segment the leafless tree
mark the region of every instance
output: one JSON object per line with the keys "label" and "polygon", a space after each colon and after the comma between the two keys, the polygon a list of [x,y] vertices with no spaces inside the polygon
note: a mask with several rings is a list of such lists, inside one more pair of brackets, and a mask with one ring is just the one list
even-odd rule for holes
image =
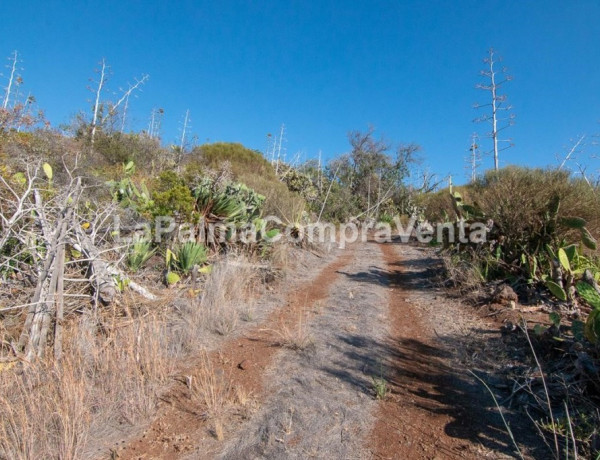
{"label": "leafless tree", "polygon": [[164,108],[153,108],[151,114],[149,123],[148,132],[149,137],[156,138],[160,137],[160,133],[162,121],[164,114]]}
{"label": "leafless tree", "polygon": [[469,149],[469,153],[467,159],[467,163],[466,168],[468,171],[468,176],[471,182],[475,181],[477,177],[477,172],[481,162],[481,156],[479,147],[478,142],[478,136],[475,132],[471,137],[471,143]]}
{"label": "leafless tree", "polygon": [[18,52],[15,50],[10,58],[9,57],[10,65],[6,67],[10,67],[10,74],[8,78],[8,83],[5,89],[5,93],[2,106],[3,109],[7,109],[9,105],[10,98],[13,91],[13,84],[18,84],[20,77],[17,73],[19,60],[18,56]]}
{"label": "leafless tree", "polygon": [[106,84],[108,80],[109,68],[104,57],[100,64],[100,68],[98,71],[99,77],[94,88],[90,88],[94,93],[94,101],[92,113],[90,141],[93,145],[98,127],[105,125],[109,122],[115,124],[118,120],[119,108],[123,107],[121,117],[120,132],[124,131],[130,97],[136,90],[140,90],[141,86],[145,84],[149,78],[149,75],[145,74],[139,79],[136,78],[134,84],[129,84],[127,90],[123,90],[120,98],[115,102],[102,100],[102,94],[106,89]]}
{"label": "leafless tree", "polygon": [[102,91],[106,83],[107,79],[107,67],[104,57],[101,62],[101,67],[99,71],[99,75],[100,75],[95,92],[95,101],[93,107],[91,127],[91,142],[93,145],[98,123],[98,119],[100,108],[100,99]]}
{"label": "leafless tree", "polygon": [[[483,60],[487,68],[481,71],[480,75],[485,78],[485,82],[477,84],[475,88],[490,92],[490,102],[483,104],[477,103],[473,106],[477,109],[482,108],[489,108],[489,112],[474,120],[476,122],[487,122],[491,124],[491,131],[487,136],[491,138],[493,142],[493,146],[492,150],[493,154],[495,171],[499,169],[499,152],[513,146],[512,139],[500,139],[499,134],[501,131],[514,124],[514,114],[508,113],[512,110],[512,106],[506,104],[507,96],[500,93],[502,86],[506,83],[512,80],[512,76],[508,75],[507,70],[504,66],[498,72],[497,65],[503,60],[497,56],[493,48],[488,49],[488,57]],[[500,148],[498,143],[507,143],[506,147]],[[503,117],[501,113],[507,113]]]}
{"label": "leafless tree", "polygon": [[123,104],[123,108],[121,118],[121,132],[124,132],[127,112],[129,105],[129,99],[135,90],[139,90],[141,86],[144,85],[149,78],[149,74],[145,74],[139,79],[135,79],[135,84],[129,84],[127,90],[123,90],[123,93],[121,97],[117,102],[111,109],[113,112],[117,111],[120,105]]}

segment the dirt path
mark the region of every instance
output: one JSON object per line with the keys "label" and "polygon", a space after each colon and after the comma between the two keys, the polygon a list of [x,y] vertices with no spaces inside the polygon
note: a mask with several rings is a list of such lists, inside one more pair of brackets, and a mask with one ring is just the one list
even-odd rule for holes
{"label": "dirt path", "polygon": [[372,391],[372,378],[381,372],[383,356],[371,347],[371,343],[383,340],[387,332],[387,292],[384,284],[371,284],[369,272],[381,265],[381,255],[376,245],[370,243],[353,248],[354,261],[338,272],[338,279],[328,287],[328,299],[318,306],[313,305],[310,311],[313,317],[308,326],[311,342],[303,351],[282,353],[264,378],[268,382],[267,397],[261,409],[242,431],[236,434],[227,444],[220,459],[251,459],[256,458],[279,459],[285,458],[294,459],[319,458],[360,459],[370,456],[364,441],[375,421],[373,416],[377,404]]}
{"label": "dirt path", "polygon": [[423,250],[411,246],[389,244],[380,246],[385,259],[390,287],[390,310],[391,332],[384,344],[391,396],[379,406],[378,420],[372,435],[373,452],[376,458],[395,459],[514,458],[511,443],[499,416],[491,406],[491,398],[468,372],[467,368],[462,362],[464,339],[474,331],[485,332],[486,326],[470,312],[466,312],[454,302],[450,302],[429,283],[428,271],[434,269],[436,262]]}
{"label": "dirt path", "polygon": [[[308,305],[313,305],[327,296],[329,284],[337,277],[336,272],[352,260],[354,253],[347,251],[338,253],[336,257],[309,280],[284,298],[284,305],[270,314],[264,321],[244,332],[243,335],[225,343],[223,347],[207,355],[217,379],[226,378],[230,387],[245,395],[244,400],[260,400],[263,389],[263,374],[281,348],[276,346],[283,341],[282,330],[287,329],[293,331],[297,325],[299,314]],[[204,367],[206,363],[201,360],[184,371],[178,381],[162,398],[163,403],[156,417],[142,435],[128,444],[119,454],[119,458],[128,459],[175,459],[180,458],[191,450],[195,452],[191,458],[214,458],[221,445],[211,420],[207,419],[202,412],[198,411],[185,377],[194,374],[197,367]],[[242,411],[238,417],[228,417],[224,435],[228,436],[247,416]],[[216,381],[213,386],[218,387],[221,383]],[[193,449],[200,445],[200,449]]]}
{"label": "dirt path", "polygon": [[[502,346],[497,326],[477,318],[469,308],[449,299],[430,284],[436,262],[428,251],[405,245],[367,242],[340,253],[314,277],[282,300],[283,306],[240,337],[227,342],[220,352],[210,355],[212,365],[228,375],[236,389],[243,389],[247,407],[226,420],[221,441],[203,415],[191,409],[186,385],[178,386],[144,435],[129,445],[120,458],[139,459],[161,458],[284,459],[324,458],[329,459],[352,459],[375,458],[396,459],[513,458],[515,454],[508,436],[489,396],[467,369],[475,369],[481,376],[494,366],[475,356],[486,356],[486,346]],[[376,400],[374,381],[385,379],[389,393],[383,401]],[[520,434],[526,430],[522,418],[509,417],[512,428]],[[537,442],[525,435],[520,441],[525,452]]]}

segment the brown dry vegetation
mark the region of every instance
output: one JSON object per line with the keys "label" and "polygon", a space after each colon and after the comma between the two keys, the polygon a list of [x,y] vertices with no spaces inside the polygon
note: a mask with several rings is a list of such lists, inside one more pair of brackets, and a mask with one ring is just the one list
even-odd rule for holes
{"label": "brown dry vegetation", "polygon": [[[177,301],[166,291],[159,302],[149,303],[130,295],[124,295],[121,304],[110,311],[87,313],[70,321],[64,341],[64,357],[59,363],[52,360],[25,365],[4,363],[0,377],[0,414],[0,458],[84,458],[101,448],[126,427],[139,425],[155,412],[159,397],[185,360],[211,343],[206,341],[213,333],[228,334],[234,331],[238,323],[251,315],[252,301],[257,284],[256,272],[249,260],[239,256],[230,256],[216,264],[214,271],[201,286],[202,294]],[[226,396],[214,376],[209,364],[205,362],[193,380],[194,393],[215,417]]]}

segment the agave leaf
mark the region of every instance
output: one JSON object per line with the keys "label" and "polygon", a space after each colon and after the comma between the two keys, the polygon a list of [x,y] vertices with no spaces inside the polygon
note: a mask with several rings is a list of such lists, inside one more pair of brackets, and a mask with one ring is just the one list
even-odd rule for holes
{"label": "agave leaf", "polygon": [[167,248],[165,255],[165,259],[167,270],[172,265],[170,264],[177,261],[177,258],[175,254],[171,250]]}
{"label": "agave leaf", "polygon": [[562,301],[566,301],[567,299],[567,295],[564,289],[558,285],[558,284],[553,281],[550,280],[546,280],[545,285],[546,283],[546,286],[553,295],[557,298]]}
{"label": "agave leaf", "polygon": [[188,241],[177,250],[177,259],[179,268],[185,273],[187,273],[196,265],[200,265],[206,262],[207,256],[206,248],[201,244],[194,241]]}

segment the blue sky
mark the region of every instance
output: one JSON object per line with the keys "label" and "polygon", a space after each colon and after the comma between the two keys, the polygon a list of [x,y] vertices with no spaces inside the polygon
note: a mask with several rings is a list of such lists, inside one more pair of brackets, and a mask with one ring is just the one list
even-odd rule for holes
{"label": "blue sky", "polygon": [[[348,150],[347,132],[373,126],[390,141],[421,144],[426,163],[441,176],[451,173],[459,180],[465,180],[464,161],[472,132],[486,133],[488,127],[471,122],[479,113],[472,107],[475,102],[486,102],[486,94],[474,88],[488,48],[492,45],[502,56],[514,79],[504,88],[516,116],[516,125],[506,131],[516,146],[502,153],[501,164],[550,165],[576,135],[600,133],[600,2],[588,0],[566,1],[327,1],[142,1],[60,2],[48,0],[17,2],[5,6],[0,34],[0,55],[8,56],[15,48],[23,58],[24,91],[32,92],[54,126],[67,122],[78,110],[90,110],[92,95],[87,88],[101,58],[106,58],[112,72],[107,88],[116,91],[146,72],[151,78],[131,104],[131,129],[145,129],[153,106],[165,109],[162,137],[165,143],[176,142],[186,109],[190,109],[193,133],[202,141],[234,141],[264,152],[267,133],[276,133],[285,122],[287,157],[315,158],[320,149],[326,159]],[[490,168],[493,160],[484,158],[484,166]]]}

